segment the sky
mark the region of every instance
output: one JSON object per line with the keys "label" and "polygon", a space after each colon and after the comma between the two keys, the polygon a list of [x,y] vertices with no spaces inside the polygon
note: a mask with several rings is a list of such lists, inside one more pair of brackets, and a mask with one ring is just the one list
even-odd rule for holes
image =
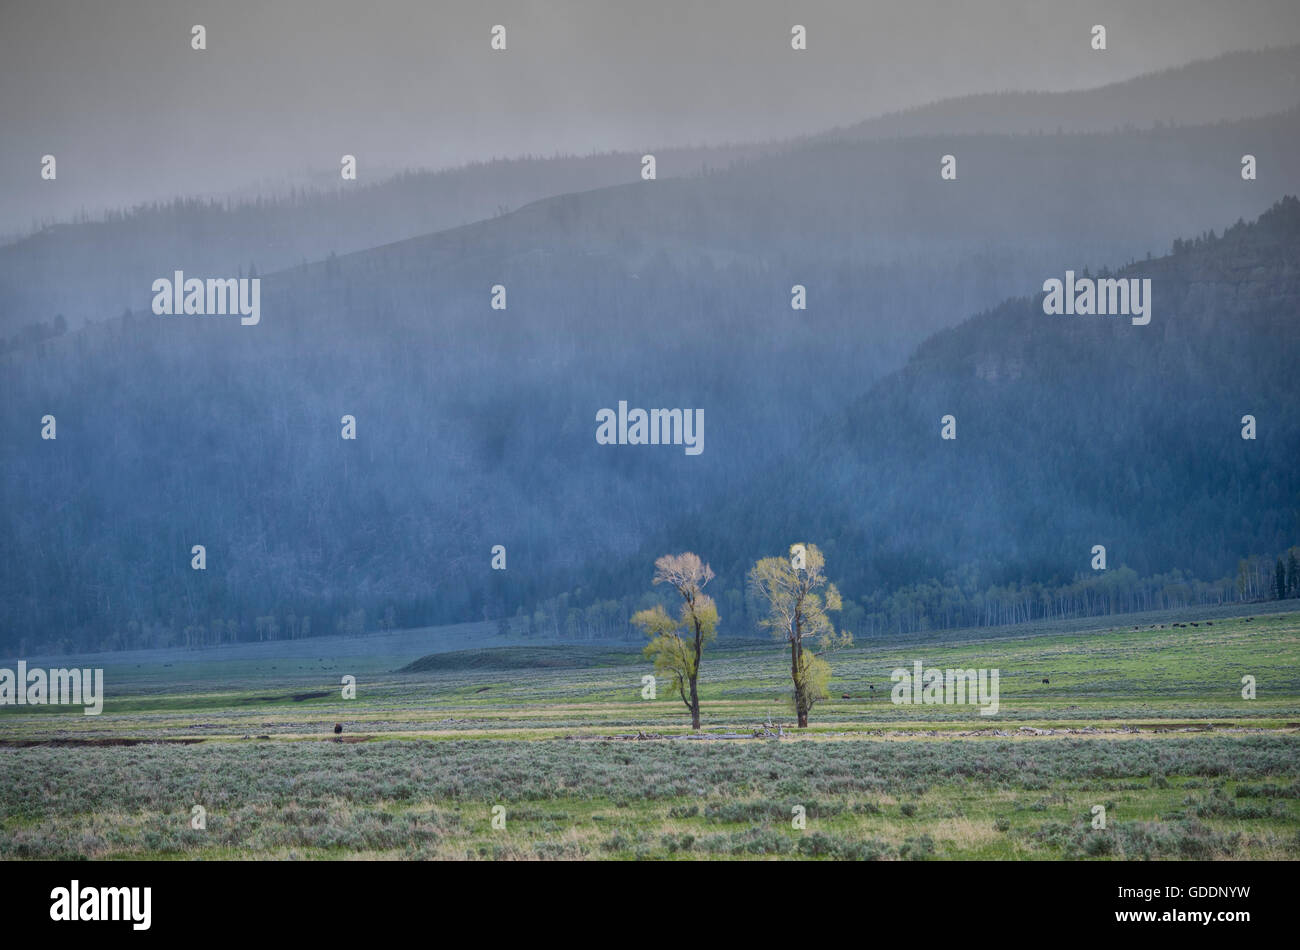
{"label": "sky", "polygon": [[[273,193],[292,184],[337,182],[340,156],[357,155],[361,180],[376,180],[402,168],[443,168],[483,159],[776,139],[847,124],[882,113],[977,91],[1082,89],[1228,52],[1300,43],[1300,0],[784,0],[463,0],[0,0],[0,235],[12,237],[41,224],[175,196]],[[1098,53],[1088,45],[1093,23],[1107,25],[1108,50]],[[808,50],[790,50],[790,27],[798,22],[808,30]],[[58,180],[41,181],[39,164],[46,153],[57,158]],[[207,50],[190,49],[192,25],[207,27]],[[505,25],[507,50],[490,50],[490,30]]]}

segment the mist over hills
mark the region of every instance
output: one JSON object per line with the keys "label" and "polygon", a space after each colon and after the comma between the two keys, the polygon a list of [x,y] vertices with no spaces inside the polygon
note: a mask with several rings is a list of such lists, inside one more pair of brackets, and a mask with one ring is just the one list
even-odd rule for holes
{"label": "mist over hills", "polygon": [[[1115,565],[1142,571],[1219,569],[1239,552],[1280,550],[1294,539],[1300,430],[1294,400],[1300,204],[1292,197],[1260,219],[1126,270],[1154,279],[1154,320],[1142,329],[1112,318],[1046,317],[1037,298],[1014,300],[927,341],[905,367],[840,412],[809,413],[802,399],[828,377],[808,378],[803,355],[745,336],[741,325],[724,334],[733,377],[717,372],[726,353],[698,351],[707,333],[664,342],[699,325],[703,310],[682,314],[682,323],[582,339],[579,328],[540,350],[535,340],[448,334],[446,325],[384,337],[361,335],[343,349],[328,325],[285,319],[262,335],[213,321],[131,317],[38,347],[36,359],[7,358],[5,490],[3,628],[30,644],[101,647],[240,639],[316,631],[450,619],[509,616],[562,587],[614,633],[643,596],[650,558],[662,548],[698,548],[718,565],[723,602],[744,623],[743,566],[798,536],[824,545],[856,610],[865,611],[882,588],[959,569],[977,577],[1067,579],[1094,542],[1108,543]],[[595,446],[590,410],[622,394],[678,395],[643,403],[708,407],[705,454],[692,459],[675,447]],[[660,298],[692,286],[666,264],[636,297],[658,312]],[[763,358],[800,367],[759,393],[744,381]],[[60,416],[59,441],[41,443],[29,433],[40,408]],[[1258,443],[1240,440],[1238,419],[1251,408],[1263,427]],[[359,441],[341,442],[336,422],[343,411],[359,417]],[[941,443],[936,420],[947,411],[959,419],[959,440]],[[507,544],[510,570],[489,571],[488,548]],[[189,544],[208,545],[208,571],[189,570]],[[598,286],[605,267],[563,281]],[[37,624],[60,637],[29,635]]]}
{"label": "mist over hills", "polygon": [[[492,161],[439,172],[413,172],[373,183],[369,178],[365,154],[360,155],[360,181],[271,199],[227,203],[180,199],[107,216],[104,220],[59,224],[0,248],[0,340],[31,342],[59,314],[73,327],[142,307],[141,291],[163,268],[232,275],[253,266],[263,274],[485,219],[547,197],[637,181],[641,152]],[[707,148],[655,149],[659,178],[696,176],[767,156],[791,154],[797,166],[811,145],[929,135],[942,155],[958,147],[952,136],[1138,130],[1161,124],[1203,125],[1287,112],[1300,105],[1299,47],[1234,53],[1095,89],[1061,93],[1005,93],[948,99],[907,112],[881,116],[813,137]],[[1175,221],[1154,238],[1160,248],[1189,228]],[[1226,216],[1211,212],[1189,230],[1209,228]],[[873,190],[875,183],[865,177],[857,184],[841,182],[849,190]],[[920,168],[928,175],[939,158],[926,152]],[[881,233],[897,220],[860,222]],[[1266,202],[1238,213],[1256,215]],[[1142,253],[1154,246],[1136,237]],[[1277,173],[1295,162],[1276,162]],[[881,168],[891,168],[888,155],[882,155]]]}
{"label": "mist over hills", "polygon": [[[1071,581],[1094,543],[1106,543],[1114,566],[1147,575],[1182,570],[1213,581],[1248,553],[1274,554],[1295,542],[1296,213],[1294,199],[1212,241],[1203,234],[1261,214],[1283,193],[1300,192],[1300,111],[1195,126],[1018,135],[996,133],[815,141],[753,155],[701,175],[637,182],[635,161],[610,186],[557,195],[466,225],[384,242],[453,205],[419,198],[429,181],[419,176],[347,197],[227,213],[195,209],[51,231],[12,257],[0,314],[12,326],[43,293],[92,302],[126,292],[130,310],[78,330],[10,339],[0,356],[0,445],[0,644],[82,649],[208,643],[509,617],[536,634],[623,635],[629,611],[644,603],[654,555],[692,547],[715,564],[725,630],[745,630],[744,568],[800,539],[821,544],[864,632],[899,589],[933,581],[943,591]],[[244,328],[235,317],[156,317],[147,310],[156,276],[234,277],[252,231],[324,245],[363,239],[379,245],[268,273],[261,257],[262,323]],[[1044,317],[1035,296],[1047,276],[1124,265],[1156,285],[1153,324]],[[619,405],[704,411],[703,448],[597,445],[596,412]],[[533,180],[534,164],[480,168],[481,188],[451,175],[440,184],[469,210],[508,170],[521,195],[587,174],[561,158]],[[1260,418],[1260,440],[1242,443],[1237,420],[1248,411]],[[378,207],[364,239],[339,223]],[[959,440],[938,440],[938,418],[957,415]],[[1260,181],[1240,179],[1243,153],[1258,157]],[[941,155],[957,156],[958,180],[939,180]],[[58,440],[37,437],[45,413],[58,417]],[[190,570],[191,545],[207,546],[207,571]],[[488,568],[494,544],[507,546],[508,570]],[[807,287],[808,310],[791,310],[792,285]],[[357,441],[340,439],[342,415],[356,416]],[[507,288],[507,310],[488,306],[496,284]]]}
{"label": "mist over hills", "polygon": [[[294,190],[283,197],[224,201],[187,199],[148,205],[95,220],[54,225],[0,248],[0,336],[13,336],[23,325],[49,321],[60,313],[74,326],[111,317],[140,306],[139,287],[153,280],[159,259],[171,259],[190,272],[270,272],[495,216],[543,197],[635,180],[641,154],[616,153],[599,155],[502,159],[436,172],[410,172],[371,183],[362,154],[358,181],[315,190]],[[661,177],[699,173],[703,168],[724,167],[737,157],[762,151],[762,145],[668,150],[659,155]]]}
{"label": "mist over hills", "polygon": [[[799,456],[756,478],[744,494],[705,518],[674,522],[649,544],[638,568],[646,575],[651,553],[672,545],[710,552],[720,576],[741,577],[757,551],[782,552],[796,538],[822,545],[845,593],[900,630],[988,623],[994,588],[1001,607],[1016,605],[1018,619],[1049,616],[1059,602],[1083,592],[1138,610],[1193,598],[1192,580],[1227,580],[1217,593],[1230,598],[1243,583],[1269,596],[1273,557],[1300,541],[1300,378],[1300,201],[1291,195],[1253,222],[1177,243],[1172,255],[1093,276],[1150,277],[1155,311],[1149,326],[1133,326],[1126,316],[1045,316],[1042,293],[1009,301],[925,340],[905,366],[812,433]],[[1089,567],[1093,544],[1106,546],[1110,570],[1104,579]],[[941,440],[941,417],[956,417],[957,439]],[[1241,438],[1245,414],[1260,425],[1255,441]],[[733,595],[732,608],[744,614],[744,600]],[[1261,553],[1260,563],[1238,563]]]}

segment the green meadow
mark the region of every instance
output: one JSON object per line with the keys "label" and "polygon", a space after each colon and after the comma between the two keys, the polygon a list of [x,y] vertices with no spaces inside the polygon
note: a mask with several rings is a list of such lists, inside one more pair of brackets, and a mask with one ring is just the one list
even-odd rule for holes
{"label": "green meadow", "polygon": [[[1218,611],[1111,618],[1111,626],[1049,625],[864,642],[832,656],[831,697],[815,705],[807,731],[793,728],[786,656],[777,643],[721,640],[705,654],[701,684],[704,729],[692,737],[686,707],[660,682],[653,700],[642,695],[651,666],[634,644],[494,646],[488,625],[458,627],[458,642],[483,640],[481,649],[445,651],[445,630],[335,642],[316,640],[102,656],[76,664],[104,667],[106,700],[98,717],[67,707],[5,707],[0,717],[0,858],[820,859],[824,860],[1300,858],[1300,613]],[[919,660],[928,668],[999,670],[999,712],[983,717],[975,706],[895,705],[890,672]],[[343,677],[355,677],[355,698],[343,698]],[[1256,698],[1242,698],[1246,676],[1255,678]]]}

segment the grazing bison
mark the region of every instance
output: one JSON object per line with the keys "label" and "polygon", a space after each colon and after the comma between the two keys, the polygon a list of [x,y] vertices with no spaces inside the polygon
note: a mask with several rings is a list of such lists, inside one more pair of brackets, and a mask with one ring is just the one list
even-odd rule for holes
{"label": "grazing bison", "polygon": [[1044,678],[1041,682],[1045,685],[1049,685],[1050,684],[1050,680],[1048,678]]}
{"label": "grazing bison", "polygon": [[852,698],[850,694],[842,694],[842,699],[850,699]]}
{"label": "grazing bison", "polygon": [[336,735],[341,734],[343,730],[342,724],[335,723],[333,730]]}
{"label": "grazing bison", "polygon": [[1191,622],[1191,626],[1194,627],[1198,627],[1198,624],[1195,622]]}

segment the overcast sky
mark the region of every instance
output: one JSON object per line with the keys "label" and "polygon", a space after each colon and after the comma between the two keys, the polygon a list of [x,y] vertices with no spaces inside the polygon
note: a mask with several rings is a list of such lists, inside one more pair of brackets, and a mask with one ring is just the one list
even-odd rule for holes
{"label": "overcast sky", "polygon": [[[443,167],[483,158],[777,138],[853,122],[871,115],[975,91],[1079,89],[1232,51],[1300,42],[1300,0],[785,0],[463,0],[0,0],[0,235],[13,235],[41,221],[162,197],[266,190],[289,182],[336,180],[340,155],[356,153],[364,179],[405,167]],[[1108,26],[1109,50],[1095,54],[1088,43],[1092,23]],[[807,26],[809,49],[791,51],[788,32],[794,22]],[[489,30],[497,22],[507,27],[508,51],[489,50]],[[40,156],[57,155],[58,181],[39,180]],[[190,28],[198,22],[208,28],[208,50],[191,51]]]}

